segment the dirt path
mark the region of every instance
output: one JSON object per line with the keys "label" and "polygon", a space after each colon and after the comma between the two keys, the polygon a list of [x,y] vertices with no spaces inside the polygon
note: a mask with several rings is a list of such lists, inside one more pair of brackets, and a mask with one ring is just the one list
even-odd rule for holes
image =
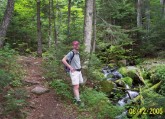
{"label": "dirt path", "polygon": [[[24,111],[28,113],[27,118],[25,119],[76,119],[77,112],[75,111],[74,111],[73,107],[71,107],[68,105],[63,103],[58,97],[55,93],[55,90],[49,88],[47,83],[45,79],[42,75],[42,67],[41,69],[42,58],[26,57],[23,56],[19,58],[20,63],[21,63],[26,71],[26,76],[24,79],[25,84],[25,89],[26,89],[28,93],[28,97],[29,97],[27,101],[28,101],[29,105]],[[49,90],[49,92],[40,95],[34,94],[30,91],[36,87],[37,86],[38,86],[50,89]]]}

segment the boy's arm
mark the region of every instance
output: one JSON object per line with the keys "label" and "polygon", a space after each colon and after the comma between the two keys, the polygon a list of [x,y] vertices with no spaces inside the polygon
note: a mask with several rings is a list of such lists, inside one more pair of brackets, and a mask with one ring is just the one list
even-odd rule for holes
{"label": "boy's arm", "polygon": [[71,72],[75,71],[70,64],[68,64],[66,60],[67,60],[67,56],[65,56],[62,60],[62,61],[71,71]]}

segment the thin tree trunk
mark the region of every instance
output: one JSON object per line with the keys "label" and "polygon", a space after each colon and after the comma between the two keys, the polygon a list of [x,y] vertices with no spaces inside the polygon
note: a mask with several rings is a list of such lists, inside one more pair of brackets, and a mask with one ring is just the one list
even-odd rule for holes
{"label": "thin tree trunk", "polygon": [[70,27],[71,15],[71,0],[68,0],[68,38],[70,38]]}
{"label": "thin tree trunk", "polygon": [[41,35],[42,35],[41,31],[41,27],[40,14],[40,0],[37,0],[37,32],[38,46],[37,53],[39,57],[42,57],[42,39]]}
{"label": "thin tree trunk", "polygon": [[162,7],[161,13],[163,18],[165,18],[165,0],[160,0],[160,3]]}
{"label": "thin tree trunk", "polygon": [[8,1],[4,15],[0,28],[0,48],[4,47],[3,46],[6,35],[7,30],[10,23],[10,22],[12,15],[12,14],[14,10],[14,4],[15,0],[8,0]]}
{"label": "thin tree trunk", "polygon": [[57,47],[57,43],[58,37],[57,36],[57,32],[56,19],[56,13],[54,7],[54,1],[52,0],[52,7],[53,17],[54,23],[53,21],[54,25],[53,23],[54,27],[54,41],[55,47]]}
{"label": "thin tree trunk", "polygon": [[93,0],[86,0],[86,10],[85,14],[84,27],[84,37],[85,47],[85,51],[88,53],[90,53],[91,49],[91,45],[92,35],[92,29],[93,15]]}
{"label": "thin tree trunk", "polygon": [[146,12],[145,10],[146,18],[146,29],[149,33],[150,27],[150,1],[148,0],[146,0]]}
{"label": "thin tree trunk", "polygon": [[137,3],[137,27],[142,27],[142,0],[138,0]]}
{"label": "thin tree trunk", "polygon": [[51,29],[52,31],[51,26],[51,0],[49,0],[49,25],[48,34],[48,38],[49,42],[48,40],[48,45],[50,48],[51,44]]}
{"label": "thin tree trunk", "polygon": [[96,21],[97,23],[96,16],[96,0],[93,0],[93,5],[94,9],[93,13],[94,11],[93,19],[93,23],[94,21],[93,26],[94,24],[93,29],[93,43],[92,52],[95,52],[96,44]]}

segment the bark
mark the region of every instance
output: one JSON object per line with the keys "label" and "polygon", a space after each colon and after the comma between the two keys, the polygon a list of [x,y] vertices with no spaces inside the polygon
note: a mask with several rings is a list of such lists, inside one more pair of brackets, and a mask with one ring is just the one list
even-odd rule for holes
{"label": "bark", "polygon": [[68,0],[68,38],[70,38],[70,27],[71,15],[71,0]]}
{"label": "bark", "polygon": [[0,28],[0,48],[4,47],[3,46],[6,35],[7,30],[10,23],[10,22],[12,15],[12,14],[14,10],[14,4],[15,0],[8,0],[8,1],[4,15]]}
{"label": "bark", "polygon": [[94,21],[93,26],[94,24],[93,29],[93,43],[92,52],[95,52],[96,44],[96,21],[97,23],[96,16],[96,0],[93,0],[93,5],[94,9],[93,13],[94,11],[93,19],[93,23]]}
{"label": "bark", "polygon": [[146,13],[145,11],[146,17],[146,29],[149,33],[150,27],[150,1],[148,0],[146,0]]}
{"label": "bark", "polygon": [[[148,89],[144,90],[144,92],[148,92],[152,90],[155,90],[160,87],[160,86],[162,82],[161,80],[160,82],[154,85]],[[144,103],[143,96],[141,94],[139,95],[135,98],[134,97],[133,101],[136,102],[140,100],[143,104]],[[137,116],[141,114],[141,112],[140,111],[136,113],[133,117],[133,118],[136,117],[134,118],[139,117]],[[142,107],[141,110],[142,110],[146,108]]]}
{"label": "bark", "polygon": [[165,0],[160,0],[160,3],[162,7],[161,13],[163,18],[165,18]]}
{"label": "bark", "polygon": [[92,35],[92,29],[93,15],[93,0],[86,0],[86,9],[85,13],[84,28],[84,37],[85,47],[85,51],[88,53],[90,53],[91,49],[91,45]]}
{"label": "bark", "polygon": [[51,0],[49,0],[49,23],[48,36],[49,40],[48,38],[49,41],[48,42],[49,48],[51,45]]}
{"label": "bark", "polygon": [[42,57],[42,39],[41,35],[42,35],[41,31],[41,27],[40,14],[40,0],[37,0],[37,32],[38,46],[37,53],[39,57]]}
{"label": "bark", "polygon": [[[152,90],[155,90],[159,88],[162,82],[161,80],[160,82],[145,90],[142,92],[148,92]],[[135,98],[134,99],[134,100],[136,103],[139,99],[140,101],[141,95],[140,95]]]}
{"label": "bark", "polygon": [[137,3],[137,27],[142,27],[142,0],[138,0]]}
{"label": "bark", "polygon": [[56,13],[54,7],[54,1],[52,0],[52,8],[53,16],[53,20],[54,34],[54,41],[55,47],[57,47],[57,43],[58,39],[57,31],[56,20]]}

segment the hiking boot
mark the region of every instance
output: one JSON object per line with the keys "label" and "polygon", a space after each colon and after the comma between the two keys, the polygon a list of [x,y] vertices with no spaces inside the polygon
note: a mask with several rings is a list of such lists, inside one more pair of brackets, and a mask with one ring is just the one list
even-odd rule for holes
{"label": "hiking boot", "polygon": [[76,104],[77,102],[77,100],[75,99],[73,99],[73,103]]}
{"label": "hiking boot", "polygon": [[84,107],[84,103],[80,101],[77,101],[77,103],[78,107],[83,108]]}
{"label": "hiking boot", "polygon": [[79,107],[81,105],[81,101],[80,100],[76,102]]}

